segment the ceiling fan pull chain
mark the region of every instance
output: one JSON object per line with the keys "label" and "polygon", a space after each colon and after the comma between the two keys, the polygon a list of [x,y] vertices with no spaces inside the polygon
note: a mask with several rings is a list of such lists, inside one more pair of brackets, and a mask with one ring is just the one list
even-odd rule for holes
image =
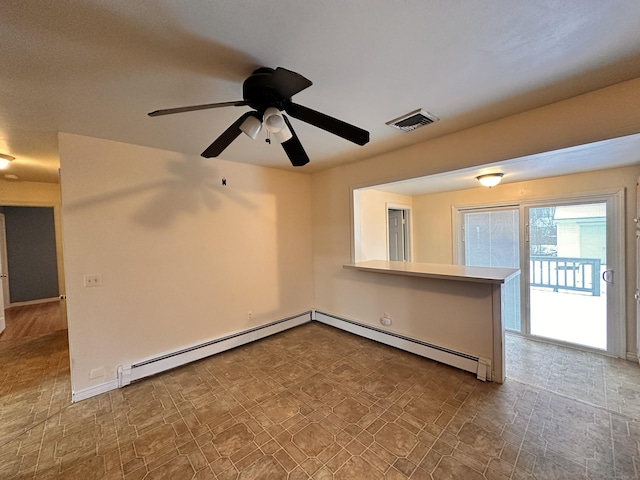
{"label": "ceiling fan pull chain", "polygon": [[270,133],[269,129],[268,131],[267,129],[267,139],[266,137],[265,141],[267,144],[271,144]]}

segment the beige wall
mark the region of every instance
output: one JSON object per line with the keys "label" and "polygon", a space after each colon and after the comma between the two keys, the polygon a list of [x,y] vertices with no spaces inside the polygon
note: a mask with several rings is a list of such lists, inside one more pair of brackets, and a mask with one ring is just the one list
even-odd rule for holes
{"label": "beige wall", "polygon": [[[310,180],[308,175],[176,153],[69,134],[59,134],[67,297],[73,390],[78,391],[116,379],[117,367],[309,310],[313,304]],[[82,281],[85,274],[102,274],[103,286],[85,288]],[[89,378],[93,369],[105,369],[105,377]],[[220,185],[224,176],[227,186]]]}
{"label": "beige wall", "polygon": [[[381,275],[342,269],[342,265],[352,261],[352,233],[350,208],[352,189],[473,166],[640,132],[640,78],[631,81],[497,121],[373,158],[314,174],[312,181],[315,299],[317,308],[326,312],[344,315],[359,321],[379,326],[378,319],[383,312],[389,312],[394,319],[392,330],[431,341],[435,338],[432,332],[439,330],[442,319],[433,309],[425,292],[433,292],[437,286],[419,279]],[[464,337],[469,334],[461,327],[458,336]],[[634,331],[628,333],[630,343],[634,343]],[[449,254],[437,259],[451,262]],[[449,303],[455,302],[455,295],[451,295]]]}
{"label": "beige wall", "polygon": [[[625,320],[627,335],[627,351],[635,354],[636,324],[636,316],[634,294],[636,286],[636,271],[635,226],[634,219],[636,215],[636,180],[640,174],[640,165],[632,167],[619,168],[509,184],[502,184],[491,189],[479,188],[414,197],[414,249],[417,261],[431,263],[453,263],[454,257],[453,244],[452,206],[494,205],[494,204],[523,202],[540,199],[582,195],[624,188],[626,193],[625,212],[625,235],[626,293]],[[640,164],[640,152],[638,152],[638,163]]]}
{"label": "beige wall", "polygon": [[395,194],[372,189],[354,190],[354,216],[359,217],[354,219],[354,229],[359,229],[359,241],[354,242],[354,261],[379,260],[388,260],[388,223],[387,208],[389,204],[412,208],[412,196]]}
{"label": "beige wall", "polygon": [[58,184],[30,182],[9,181],[0,179],[0,205],[27,206],[53,206],[58,207],[60,204],[60,189]]}

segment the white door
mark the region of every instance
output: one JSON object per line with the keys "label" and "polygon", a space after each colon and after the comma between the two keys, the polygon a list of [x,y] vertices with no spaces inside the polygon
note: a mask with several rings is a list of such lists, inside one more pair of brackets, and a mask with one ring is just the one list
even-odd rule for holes
{"label": "white door", "polygon": [[527,254],[525,264],[526,294],[528,334],[560,342],[605,352],[613,356],[623,357],[625,353],[624,328],[624,276],[622,239],[620,235],[623,223],[622,212],[623,200],[622,191],[615,194],[608,194],[550,202],[531,206],[525,209]]}
{"label": "white door", "polygon": [[637,331],[637,355],[639,363],[640,361],[640,177],[638,177],[636,192],[637,205],[635,223],[636,221],[636,293],[635,291],[637,321],[636,325]]}
{"label": "white door", "polygon": [[636,324],[637,332],[637,358],[640,363],[640,229],[636,229],[636,253],[637,257],[636,266],[637,266],[636,273],[636,289],[635,293],[636,307],[637,320]]}
{"label": "white door", "polygon": [[397,209],[388,209],[388,255],[390,261],[407,261],[406,248],[405,215],[405,211]]}
{"label": "white door", "polygon": [[4,295],[5,288],[7,281],[6,255],[5,222],[4,214],[0,214],[0,334],[5,330],[5,315],[4,311],[5,307]]}

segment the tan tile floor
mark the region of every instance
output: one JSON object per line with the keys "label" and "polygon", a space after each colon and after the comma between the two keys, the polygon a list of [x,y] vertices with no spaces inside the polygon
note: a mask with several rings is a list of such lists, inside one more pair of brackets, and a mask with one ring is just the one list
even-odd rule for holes
{"label": "tan tile floor", "polygon": [[[569,398],[570,392],[552,392],[554,382],[536,386],[509,379],[504,385],[479,382],[472,375],[314,322],[263,340],[75,404],[69,404],[68,361],[64,338],[53,336],[0,347],[0,478],[128,479],[312,479],[316,480],[435,479],[493,480],[506,479],[637,479],[640,423],[619,409]],[[623,374],[616,389],[635,412],[638,369],[627,366],[615,367]],[[583,391],[596,390],[596,379],[587,379]],[[527,347],[511,344],[509,350],[523,353]]]}

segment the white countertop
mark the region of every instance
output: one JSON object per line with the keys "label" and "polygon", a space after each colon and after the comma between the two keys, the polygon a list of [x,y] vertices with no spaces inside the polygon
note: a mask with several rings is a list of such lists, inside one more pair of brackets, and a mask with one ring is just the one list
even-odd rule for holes
{"label": "white countertop", "polygon": [[368,261],[342,265],[344,268],[381,273],[439,279],[455,281],[475,282],[480,283],[500,284],[504,283],[520,271],[517,269],[486,267],[475,267],[459,265],[443,264],[415,263],[409,262],[372,260]]}

